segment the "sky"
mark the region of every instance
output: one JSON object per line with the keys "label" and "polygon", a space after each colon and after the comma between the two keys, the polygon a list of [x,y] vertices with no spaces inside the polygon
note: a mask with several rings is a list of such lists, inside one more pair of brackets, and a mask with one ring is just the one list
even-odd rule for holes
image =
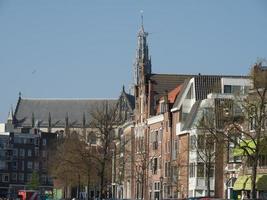
{"label": "sky", "polygon": [[149,33],[148,39],[150,54],[152,58],[152,69],[153,73],[209,74],[246,75],[251,65],[260,59],[267,58],[267,1],[253,0],[226,0],[222,1],[210,0],[171,0],[165,1],[151,0],[24,0],[0,0],[0,86],[1,90],[0,109],[0,123],[5,121],[11,106],[15,107],[20,91],[23,98],[115,98],[119,96],[123,85],[128,88],[132,81],[132,72],[137,44],[137,35],[141,22],[140,11],[143,10],[145,30]]}

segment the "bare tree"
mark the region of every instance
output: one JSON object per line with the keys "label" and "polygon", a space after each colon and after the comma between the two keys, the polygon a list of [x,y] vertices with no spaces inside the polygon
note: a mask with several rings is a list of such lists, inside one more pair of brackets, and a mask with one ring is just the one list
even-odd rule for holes
{"label": "bare tree", "polygon": [[118,126],[123,123],[119,117],[117,104],[113,103],[106,102],[96,105],[94,109],[90,113],[91,117],[90,126],[96,135],[97,139],[99,143],[96,148],[96,153],[93,158],[97,164],[98,168],[97,167],[98,174],[100,181],[100,198],[102,199],[107,196],[107,192],[108,190],[107,186],[111,183],[111,172],[110,168],[112,160],[113,152],[114,154],[115,143],[119,138],[115,131]]}
{"label": "bare tree", "polygon": [[64,193],[65,197],[70,197],[68,193],[68,188],[72,186],[77,186],[79,183],[79,177],[82,175],[80,169],[81,165],[79,155],[77,152],[77,145],[79,148],[80,144],[80,141],[76,138],[78,137],[73,137],[72,135],[68,135],[70,136],[64,138],[57,142],[55,149],[53,149],[53,154],[51,151],[49,157],[51,165],[49,167],[49,172],[51,176],[55,178],[62,183],[63,183],[65,192]]}
{"label": "bare tree", "polygon": [[202,175],[204,176],[207,188],[207,194],[206,196],[210,197],[211,195],[211,184],[210,180],[214,175],[215,153],[215,141],[216,141],[213,134],[211,134],[205,130],[200,128],[200,132],[197,136],[196,140],[192,143],[193,147],[197,154],[197,160],[202,166],[203,173]]}

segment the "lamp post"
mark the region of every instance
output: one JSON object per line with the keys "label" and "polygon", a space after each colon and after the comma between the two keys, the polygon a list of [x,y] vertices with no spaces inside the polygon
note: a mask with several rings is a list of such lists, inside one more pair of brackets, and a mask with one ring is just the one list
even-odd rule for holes
{"label": "lamp post", "polygon": [[160,200],[163,200],[163,178],[161,175],[160,180]]}

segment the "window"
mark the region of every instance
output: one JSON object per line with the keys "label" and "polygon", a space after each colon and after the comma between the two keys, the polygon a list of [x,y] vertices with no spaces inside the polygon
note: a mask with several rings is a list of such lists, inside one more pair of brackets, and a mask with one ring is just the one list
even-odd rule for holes
{"label": "window", "polygon": [[15,157],[15,159],[18,155],[18,149],[14,148],[13,151],[13,157]]}
{"label": "window", "polygon": [[224,85],[224,93],[231,93],[232,92],[231,87],[231,85]]}
{"label": "window", "polygon": [[160,112],[161,114],[165,112],[165,102],[163,101],[161,102],[160,103]]}
{"label": "window", "polygon": [[41,175],[41,182],[42,184],[46,184],[47,177],[45,176],[47,175]]}
{"label": "window", "polygon": [[96,133],[92,132],[90,132],[87,137],[87,142],[91,144],[96,144],[97,140]]}
{"label": "window", "polygon": [[190,163],[189,166],[189,177],[195,177],[195,164],[194,163]]}
{"label": "window", "polygon": [[167,177],[168,173],[168,166],[166,161],[165,163],[165,177]]}
{"label": "window", "polygon": [[28,161],[27,164],[27,169],[32,169],[33,168],[33,164],[32,161]]}
{"label": "window", "polygon": [[204,163],[198,163],[197,166],[197,177],[201,178],[204,177]]}
{"label": "window", "polygon": [[230,94],[231,93],[236,94],[245,93],[249,90],[246,89],[248,89],[246,85],[245,87],[238,85],[224,85],[224,93]]}
{"label": "window", "polygon": [[31,157],[32,155],[32,150],[28,149],[28,157]]}
{"label": "window", "polygon": [[158,136],[158,131],[156,131],[154,132],[153,145],[153,150],[157,150],[158,148],[158,140],[159,134]]}
{"label": "window", "polygon": [[241,86],[235,85],[233,86],[232,87],[232,93],[235,94],[240,94],[241,90]]}
{"label": "window", "polygon": [[188,114],[189,113],[182,112],[181,116],[182,114],[181,118],[181,122],[185,122],[187,118]]}
{"label": "window", "polygon": [[18,144],[21,143],[21,139],[18,137],[14,137],[14,143]]}
{"label": "window", "polygon": [[39,170],[39,162],[35,161],[34,164],[34,168],[35,170]]}
{"label": "window", "polygon": [[18,178],[20,182],[24,182],[24,173],[19,173],[19,177]]}
{"label": "window", "polygon": [[213,165],[211,166],[210,167],[210,177],[214,177],[214,165]]}
{"label": "window", "polygon": [[159,191],[160,189],[160,182],[154,182],[154,189],[155,191]]}
{"label": "window", "polygon": [[153,161],[153,174],[157,174],[158,162],[158,158],[154,158]]}
{"label": "window", "polygon": [[34,138],[30,138],[29,141],[30,144],[34,144]]}
{"label": "window", "polygon": [[46,158],[47,155],[45,150],[43,150],[42,153],[42,157],[45,158]]}
{"label": "window", "polygon": [[172,163],[168,162],[168,175],[170,178],[171,174],[171,164]]}
{"label": "window", "polygon": [[12,173],[11,180],[13,181],[17,181],[17,173]]}
{"label": "window", "polygon": [[205,139],[205,135],[198,135],[197,141],[197,145],[198,149],[202,149],[200,150],[204,149]]}
{"label": "window", "polygon": [[45,138],[42,140],[43,147],[44,146],[46,146],[47,142]]}
{"label": "window", "polygon": [[37,145],[39,145],[39,139],[37,138],[34,139],[34,144]]}
{"label": "window", "polygon": [[20,157],[24,157],[25,155],[25,150],[24,149],[20,149]]}
{"label": "window", "polygon": [[39,157],[39,148],[37,147],[36,146],[34,152],[35,150],[35,157]]}
{"label": "window", "polygon": [[12,162],[12,170],[17,170],[17,162]]}
{"label": "window", "polygon": [[171,175],[171,167],[170,162],[165,162],[165,177],[170,177]]}
{"label": "window", "polygon": [[27,182],[30,182],[32,178],[32,174],[28,173],[27,176]]}
{"label": "window", "polygon": [[9,174],[3,174],[3,182],[9,182]]}

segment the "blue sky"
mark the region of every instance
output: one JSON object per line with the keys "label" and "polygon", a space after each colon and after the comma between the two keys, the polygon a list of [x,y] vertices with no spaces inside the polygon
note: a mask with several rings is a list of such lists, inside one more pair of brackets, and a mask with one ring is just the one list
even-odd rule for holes
{"label": "blue sky", "polygon": [[136,37],[140,24],[140,10],[144,10],[144,18],[145,30],[149,32],[149,46],[152,59],[152,69],[154,73],[225,74],[246,75],[251,65],[259,58],[267,58],[267,1],[228,0],[222,1],[207,0],[197,1],[186,0],[182,1],[176,0],[163,1],[149,0],[41,0],[0,0],[0,64],[1,74],[0,83],[2,92],[0,104],[0,121],[5,120],[11,105],[15,106],[20,90],[23,97],[42,98],[98,98],[108,97],[113,98],[118,96],[123,84],[128,87],[132,79],[132,65],[135,57]]}

